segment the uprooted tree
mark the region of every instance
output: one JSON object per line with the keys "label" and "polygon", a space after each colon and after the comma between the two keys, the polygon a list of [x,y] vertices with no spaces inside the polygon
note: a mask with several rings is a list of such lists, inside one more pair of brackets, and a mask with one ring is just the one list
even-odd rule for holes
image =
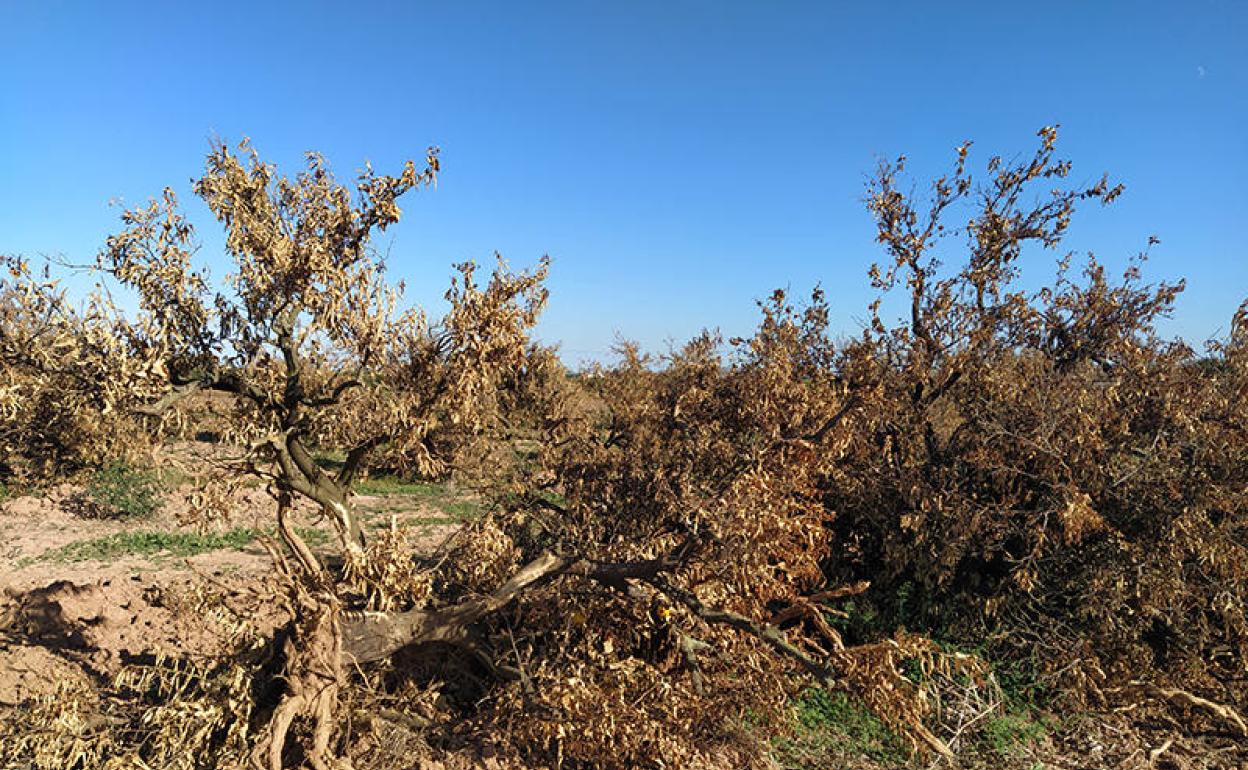
{"label": "uprooted tree", "polygon": [[[535,274],[511,274],[500,266],[484,287],[477,284],[474,265],[465,263],[447,295],[452,310],[435,328],[419,310],[398,310],[399,292],[385,282],[382,264],[371,247],[372,236],[400,219],[396,200],[407,191],[436,181],[438,154],[432,150],[422,171],[409,161],[398,177],[363,171],[353,193],[335,181],[320,157],[311,154],[306,170],[293,179],[278,176],[245,145],[236,153],[223,145],[215,148],[195,189],[226,229],[226,248],[237,270],[218,288],[192,265],[192,232],[168,190],[161,201],[123,214],[127,229],[109,240],[95,267],[137,294],[141,317],[135,324],[118,323],[123,336],[168,381],[162,397],[137,406],[136,411],[157,417],[183,399],[203,390],[224,392],[236,398],[238,431],[251,445],[245,469],[269,482],[277,500],[277,526],[286,552],[277,554],[294,592],[296,617],[284,653],[285,690],[255,750],[267,766],[280,768],[291,721],[307,715],[314,723],[306,760],[315,767],[326,766],[336,725],[338,692],[350,666],[369,662],[426,637],[454,638],[499,600],[477,602],[448,613],[410,616],[383,641],[376,625],[393,619],[370,616],[367,623],[347,627],[337,585],[346,575],[367,570],[366,537],[351,498],[351,486],[368,454],[380,446],[397,445],[417,456],[434,425],[443,420],[470,432],[486,428],[494,415],[498,377],[522,363],[526,333],[544,302],[544,263]],[[313,501],[333,525],[345,553],[345,565],[332,574],[290,523],[288,513],[296,496]],[[368,399],[367,417],[343,428],[350,441],[342,467],[328,472],[314,461],[311,439],[347,397]]]}
{"label": "uprooted tree", "polygon": [[[289,685],[257,750],[268,766],[279,767],[290,721],[311,714],[316,724],[307,761],[323,767],[333,730],[337,692],[350,660],[365,662],[403,645],[403,638],[381,646],[366,629],[344,641],[336,581],[288,521],[293,498],[311,499],[332,523],[346,555],[345,573],[366,570],[366,538],[351,499],[351,486],[369,452],[386,445],[433,463],[422,445],[438,422],[471,434],[488,426],[496,411],[497,378],[520,365],[525,353],[525,335],[544,303],[544,263],[534,274],[510,274],[500,265],[486,285],[478,286],[473,263],[464,264],[447,295],[452,310],[435,328],[419,310],[399,311],[399,291],[387,285],[370,238],[400,218],[396,200],[409,189],[434,182],[439,163],[432,149],[422,171],[409,162],[398,177],[362,172],[354,193],[338,184],[317,155],[295,179],[280,178],[245,145],[237,153],[221,144],[209,156],[206,174],[194,187],[227,231],[226,248],[237,270],[217,287],[193,264],[194,236],[169,189],[158,202],[123,213],[126,230],[110,239],[93,268],[137,296],[138,318],[126,318],[106,294],[96,293],[85,310],[76,309],[47,271],[35,275],[23,259],[8,258],[0,342],[5,362],[6,443],[40,451],[34,437],[56,431],[57,447],[93,450],[80,463],[111,453],[118,437],[98,420],[105,414],[161,419],[183,399],[205,390],[234,397],[233,437],[245,440],[251,451],[234,470],[262,477],[276,496],[278,533],[286,551],[279,556],[296,594],[297,617],[284,662]],[[361,419],[334,432],[351,440],[343,465],[332,474],[314,462],[311,441],[346,397],[369,401]],[[449,635],[472,619],[449,617],[405,633],[415,640],[423,633]],[[87,442],[40,413],[92,424]],[[24,399],[23,387],[44,398]]]}

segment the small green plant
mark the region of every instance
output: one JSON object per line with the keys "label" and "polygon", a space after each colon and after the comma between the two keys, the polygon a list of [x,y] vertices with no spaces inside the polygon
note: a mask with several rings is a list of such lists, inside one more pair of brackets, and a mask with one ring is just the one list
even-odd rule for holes
{"label": "small green plant", "polygon": [[481,504],[472,500],[461,500],[443,503],[440,507],[447,515],[458,521],[467,521],[478,518],[483,512],[483,508]]}
{"label": "small green plant", "polygon": [[863,599],[849,599],[840,606],[841,613],[825,613],[825,620],[840,631],[847,640],[858,641],[873,640],[886,633],[885,623],[873,602]]}
{"label": "small green plant", "polygon": [[162,507],[163,486],[154,474],[136,469],[123,461],[116,461],[95,472],[88,483],[83,495],[84,499],[83,513],[89,517],[120,519],[149,517]]}
{"label": "small green plant", "polygon": [[834,748],[852,754],[866,756],[881,763],[895,765],[904,764],[910,756],[905,741],[860,702],[844,692],[833,692],[820,688],[811,688],[796,699],[794,706],[798,729],[794,740],[786,741],[776,745],[778,757],[785,767],[822,767],[825,756]]}
{"label": "small green plant", "polygon": [[1015,756],[1026,746],[1045,738],[1053,724],[1042,710],[1052,701],[1052,691],[1040,677],[1038,663],[1033,659],[1021,658],[993,664],[994,674],[1002,695],[1002,712],[985,721],[979,735],[979,744],[1000,757]]}
{"label": "small green plant", "polygon": [[1014,711],[992,718],[986,721],[982,730],[982,741],[986,747],[999,756],[1006,757],[1015,755],[1025,746],[1043,739],[1049,732],[1044,722],[1033,717],[1030,713]]}
{"label": "small green plant", "polygon": [[[188,557],[216,550],[242,550],[263,534],[259,529],[241,527],[218,533],[206,533],[142,531],[124,532],[71,543],[48,551],[25,562],[76,562],[92,560],[107,561],[127,556],[149,556],[166,553],[178,557]],[[317,546],[327,542],[328,534],[320,530],[299,528],[298,532],[308,545]]]}

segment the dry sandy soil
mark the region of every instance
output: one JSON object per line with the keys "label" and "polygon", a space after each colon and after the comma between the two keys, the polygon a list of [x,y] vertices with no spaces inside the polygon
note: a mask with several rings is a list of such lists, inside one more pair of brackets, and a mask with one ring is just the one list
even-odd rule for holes
{"label": "dry sandy soil", "polygon": [[[259,488],[236,492],[232,520],[206,528],[184,526],[185,500],[178,492],[169,495],[160,513],[132,522],[81,517],[73,500],[80,490],[66,484],[37,497],[18,497],[0,505],[0,712],[69,688],[76,692],[95,693],[97,683],[113,678],[126,663],[154,659],[212,657],[222,648],[221,630],[190,609],[205,592],[265,631],[277,628],[288,618],[265,597],[272,597],[273,562],[259,541],[182,556],[166,551],[99,558],[65,558],[65,548],[106,538],[146,533],[219,534],[245,526],[261,531],[271,528],[274,502]],[[412,525],[418,529],[415,546],[433,551],[459,528],[434,502],[400,494],[383,497],[359,496],[358,502],[371,526]],[[417,770],[463,770],[506,767],[479,749],[439,761],[413,757]],[[324,527],[309,506],[296,512],[296,526]]]}
{"label": "dry sandy soil", "polygon": [[[262,627],[274,628],[286,618],[260,600],[274,571],[270,555],[258,541],[181,556],[167,550],[96,558],[63,554],[66,548],[107,538],[145,533],[219,534],[245,527],[261,531],[271,528],[273,503],[261,489],[244,489],[235,495],[235,512],[230,521],[196,529],[179,523],[186,506],[176,492],[154,516],[132,521],[83,518],[74,512],[75,487],[61,486],[40,497],[19,497],[0,504],[0,667],[0,707],[55,691],[60,682],[113,676],[125,661],[156,656],[211,656],[220,643],[208,626],[184,610],[205,589],[225,600],[234,610],[259,620]],[[360,497],[361,506],[375,519],[426,520],[439,514],[429,504],[383,501],[379,498]],[[459,526],[454,524],[425,525],[418,543],[432,550]],[[319,524],[307,507],[298,512],[297,524],[313,529]]]}

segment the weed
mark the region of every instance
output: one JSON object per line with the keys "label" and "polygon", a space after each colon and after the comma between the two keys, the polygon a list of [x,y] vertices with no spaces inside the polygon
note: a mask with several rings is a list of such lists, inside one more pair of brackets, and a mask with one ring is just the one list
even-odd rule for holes
{"label": "weed", "polygon": [[90,518],[108,518],[112,519],[145,518],[155,513],[162,505],[163,486],[154,474],[138,470],[123,461],[116,461],[95,472],[88,483],[81,500],[80,513]]}
{"label": "weed", "polygon": [[385,475],[368,478],[359,482],[355,485],[355,490],[358,494],[373,496],[387,496],[400,495],[429,500],[438,499],[451,494],[445,484],[418,481],[412,482],[406,482],[396,476]]}
{"label": "weed", "polygon": [[1047,717],[1042,714],[1042,709],[1051,702],[1052,694],[1049,688],[1040,678],[1038,663],[1033,659],[1023,658],[994,663],[994,676],[1001,690],[1003,713],[987,720],[982,727],[979,740],[982,745],[998,756],[1005,757],[1014,755],[1027,745],[1043,739],[1052,725]]}
{"label": "weed", "polygon": [[987,720],[982,729],[982,741],[985,746],[998,756],[1007,757],[1018,753],[1023,747],[1047,737],[1048,730],[1044,722],[1035,718],[1029,712],[1009,712]]}
{"label": "weed", "polygon": [[822,766],[831,750],[839,749],[853,754],[864,755],[884,764],[904,764],[910,755],[904,740],[889,728],[860,702],[843,692],[831,692],[824,689],[809,689],[796,699],[794,707],[798,727],[795,739],[777,743],[775,747],[783,766],[799,768]]}
{"label": "weed", "polygon": [[[25,560],[24,564],[36,562],[76,562],[92,560],[108,561],[127,556],[149,556],[166,553],[178,557],[188,557],[216,550],[242,550],[263,533],[253,528],[241,527],[224,532],[203,534],[195,533],[145,531],[123,532],[92,539],[74,542],[48,551],[36,557]],[[309,545],[321,545],[327,541],[328,535],[320,530],[300,528],[299,533]]]}
{"label": "weed", "polygon": [[826,614],[825,619],[834,627],[839,630],[847,640],[858,641],[873,640],[886,632],[885,625],[874,603],[861,598],[847,600],[841,606],[842,614]]}
{"label": "weed", "polygon": [[1051,703],[1053,696],[1050,686],[1041,680],[1039,673],[1039,663],[1033,659],[1023,658],[1000,663],[994,665],[994,674],[1001,689],[1007,708],[1014,711],[1039,709],[1045,707]]}

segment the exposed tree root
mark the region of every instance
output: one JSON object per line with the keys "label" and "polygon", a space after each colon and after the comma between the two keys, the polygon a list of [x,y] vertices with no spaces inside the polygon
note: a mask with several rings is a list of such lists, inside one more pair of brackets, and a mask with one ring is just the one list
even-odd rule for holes
{"label": "exposed tree root", "polygon": [[337,724],[338,695],[345,678],[345,669],[343,665],[341,629],[337,620],[337,599],[331,596],[304,593],[300,598],[300,607],[291,635],[284,645],[286,692],[257,743],[252,759],[253,765],[264,770],[282,770],[288,735],[295,720],[300,717],[308,718],[313,726],[312,741],[305,760],[316,770],[331,770],[344,766],[334,760],[330,748]]}
{"label": "exposed tree root", "polygon": [[313,728],[311,745],[306,754],[306,762],[315,770],[334,770],[349,766],[332,757],[331,746],[337,724],[338,696],[346,677],[343,653],[340,601],[331,588],[320,562],[290,524],[287,516],[290,503],[289,495],[283,493],[279,498],[278,521],[280,536],[295,557],[298,568],[294,569],[276,549],[270,549],[276,564],[290,582],[295,615],[289,636],[283,646],[286,691],[256,744],[251,760],[254,766],[263,770],[281,770],[288,737],[294,721],[301,716],[309,719]]}

